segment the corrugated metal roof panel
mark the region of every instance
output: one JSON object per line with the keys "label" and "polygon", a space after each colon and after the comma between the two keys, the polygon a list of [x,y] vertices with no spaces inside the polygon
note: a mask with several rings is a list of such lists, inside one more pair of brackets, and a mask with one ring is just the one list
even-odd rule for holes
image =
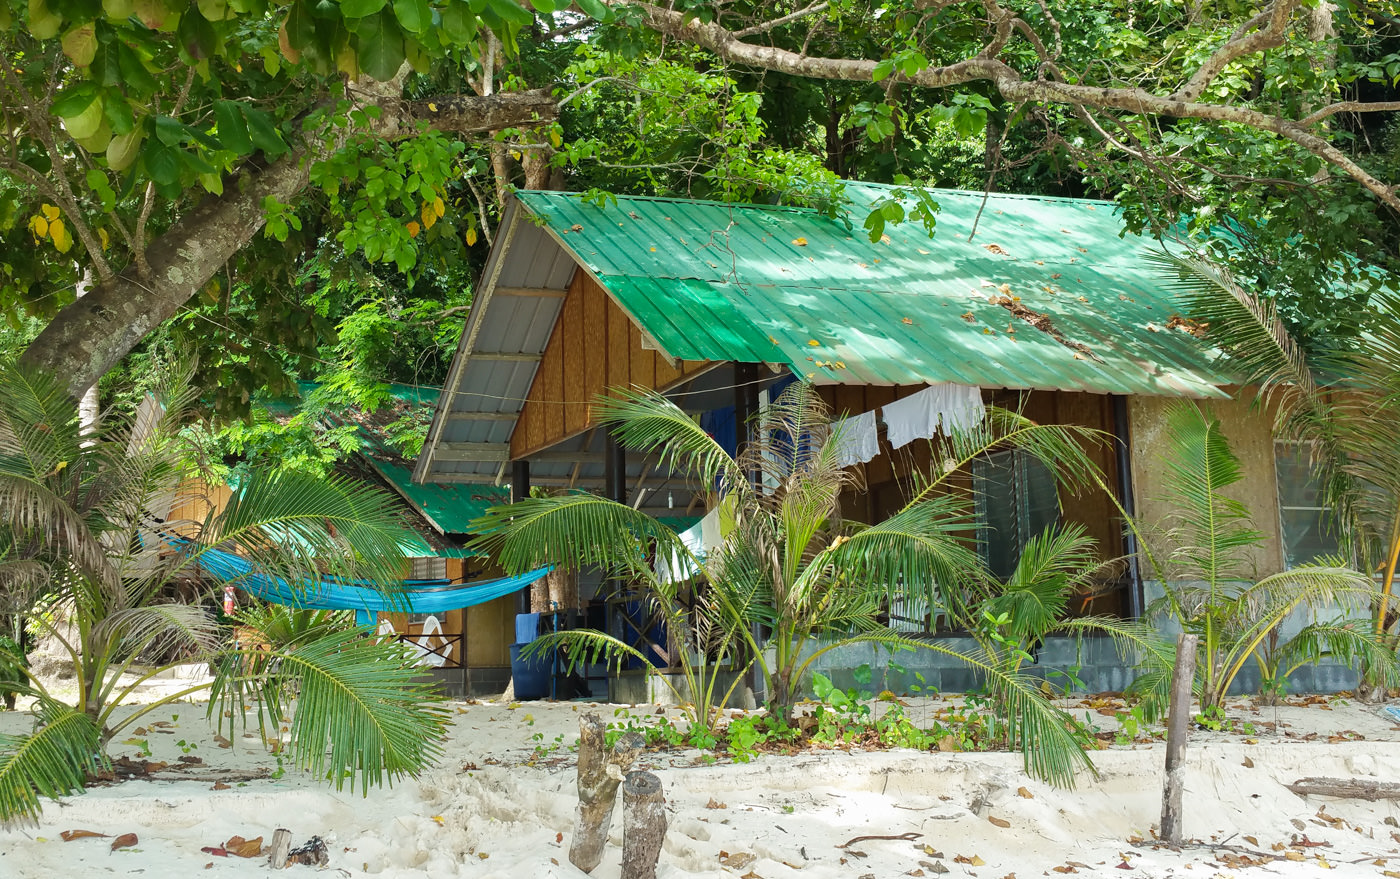
{"label": "corrugated metal roof panel", "polygon": [[878,200],[895,196],[894,187],[851,183],[849,213],[834,219],[812,209],[620,196],[605,208],[565,193],[522,191],[519,200],[548,225],[669,355],[689,359],[788,363],[796,373],[823,384],[916,384],[945,381],[989,387],[1071,389],[1124,394],[1223,396],[1217,387],[1232,380],[1215,365],[1217,354],[1185,330],[1172,327],[1171,291],[1142,256],[1154,242],[1126,234],[1115,208],[1108,202],[933,190],[940,207],[934,238],[916,221],[888,227],[882,240],[872,244],[859,224]]}

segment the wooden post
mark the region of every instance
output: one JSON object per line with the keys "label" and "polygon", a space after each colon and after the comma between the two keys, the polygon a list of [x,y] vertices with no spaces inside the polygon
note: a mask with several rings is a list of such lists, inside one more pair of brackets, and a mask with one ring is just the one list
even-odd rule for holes
{"label": "wooden post", "polygon": [[580,737],[578,753],[578,803],[574,835],[569,854],[569,861],[587,874],[600,864],[608,838],[618,787],[635,758],[645,746],[645,738],[639,733],[630,733],[619,740],[610,753],[605,750],[605,726],[596,714],[589,713],[580,717]]}
{"label": "wooden post", "polygon": [[643,771],[628,772],[623,788],[624,814],[624,836],[621,879],[655,879],[657,865],[667,826],[665,803],[661,782],[655,774]]}
{"label": "wooden post", "polygon": [[1185,747],[1189,729],[1190,710],[1198,641],[1198,635],[1182,633],[1177,638],[1176,659],[1171,682],[1162,813],[1159,838],[1170,844],[1180,844],[1182,835],[1182,795],[1185,766]]}
{"label": "wooden post", "polygon": [[291,845],[291,831],[282,827],[275,830],[271,841],[269,859],[269,864],[272,869],[279,870],[286,868]]}

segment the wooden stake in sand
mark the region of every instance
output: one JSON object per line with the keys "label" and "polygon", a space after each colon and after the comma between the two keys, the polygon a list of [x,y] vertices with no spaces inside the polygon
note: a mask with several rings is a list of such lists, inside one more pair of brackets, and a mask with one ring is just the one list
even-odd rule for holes
{"label": "wooden stake in sand", "polygon": [[624,843],[620,879],[655,879],[657,865],[667,826],[664,797],[661,782],[653,773],[642,771],[628,772],[623,788],[624,814]]}
{"label": "wooden stake in sand", "polygon": [[1170,689],[1169,717],[1167,735],[1165,774],[1160,832],[1160,838],[1171,844],[1180,844],[1182,833],[1182,796],[1185,766],[1185,746],[1188,733],[1193,680],[1196,663],[1198,635],[1182,633],[1177,638],[1176,658]]}
{"label": "wooden stake in sand", "polygon": [[578,753],[578,803],[574,835],[568,859],[583,872],[590,872],[600,863],[608,838],[618,787],[632,763],[645,745],[645,738],[639,733],[629,733],[618,740],[610,753],[605,748],[605,726],[597,715],[590,713],[580,717],[580,737]]}
{"label": "wooden stake in sand", "polygon": [[269,859],[269,864],[272,869],[279,870],[286,868],[291,845],[291,831],[282,827],[275,830],[271,841]]}

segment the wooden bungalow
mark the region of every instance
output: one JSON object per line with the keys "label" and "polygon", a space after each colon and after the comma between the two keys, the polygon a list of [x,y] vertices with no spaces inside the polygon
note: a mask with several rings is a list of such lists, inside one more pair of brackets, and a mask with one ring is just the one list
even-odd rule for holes
{"label": "wooden bungalow", "polygon": [[[1249,471],[1243,490],[1260,523],[1278,523],[1257,564],[1261,572],[1280,569],[1289,542],[1316,538],[1318,517],[1293,454],[1286,450],[1277,467],[1268,422],[1232,396],[1217,356],[1176,311],[1169,284],[1145,256],[1162,245],[1128,233],[1109,202],[934,190],[936,235],[914,220],[884,227],[872,242],[861,224],[871,211],[896,202],[911,210],[916,199],[895,187],[847,183],[845,211],[620,196],[601,200],[566,193],[523,191],[508,206],[412,480],[418,484],[509,483],[518,497],[535,485],[595,490],[662,516],[703,513],[700,488],[649,458],[628,454],[597,426],[589,401],[615,387],[642,387],[664,392],[729,444],[741,441],[735,429],[784,383],[799,379],[816,383],[837,416],[881,411],[878,454],[863,463],[865,490],[842,499],[850,516],[876,522],[903,505],[911,472],[930,466],[928,442],[890,444],[888,405],[939,388],[971,388],[979,401],[1020,409],[1037,421],[1090,426],[1115,440],[1093,450],[1120,504],[1148,512],[1163,478],[1154,451],[1170,398],[1212,398]],[[983,550],[994,571],[1010,568],[1028,537],[1056,519],[1083,523],[1108,556],[1134,556],[1114,505],[1105,493],[1062,498],[1032,462],[1007,452],[979,463],[972,476],[982,498]],[[1119,580],[1084,598],[1083,609],[1129,616],[1141,615],[1150,587],[1130,565]],[[1122,687],[1121,664],[1109,651],[1089,686]],[[903,623],[927,629],[935,621],[916,618]]]}

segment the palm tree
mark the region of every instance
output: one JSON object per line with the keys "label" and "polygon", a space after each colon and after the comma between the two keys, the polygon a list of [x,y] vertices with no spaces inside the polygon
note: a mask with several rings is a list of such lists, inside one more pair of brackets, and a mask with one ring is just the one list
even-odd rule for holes
{"label": "palm tree", "polygon": [[[1324,504],[1331,509],[1336,529],[1359,568],[1381,572],[1381,590],[1373,605],[1372,629],[1397,644],[1392,598],[1400,554],[1400,443],[1395,442],[1393,425],[1400,422],[1400,292],[1383,286],[1373,292],[1363,335],[1350,346],[1306,353],[1290,334],[1273,303],[1241,288],[1226,269],[1197,255],[1162,254],[1157,261],[1176,276],[1185,310],[1207,327],[1207,338],[1221,349],[1246,384],[1258,385],[1258,400],[1273,412],[1276,436],[1305,442],[1320,473]],[[1372,698],[1384,698],[1384,687],[1369,665],[1363,667],[1364,686]]]}
{"label": "palm tree", "polygon": [[0,548],[0,591],[33,607],[38,599],[71,624],[60,628],[49,613],[31,613],[30,620],[68,651],[77,683],[77,702],[64,704],[31,675],[5,685],[35,698],[36,728],[30,735],[0,738],[0,823],[36,818],[42,808],[39,798],[81,791],[86,776],[106,763],[105,746],[114,736],[170,701],[195,696],[212,685],[195,685],[155,703],[119,712],[140,683],[160,673],[172,660],[211,662],[218,668],[208,715],[221,723],[226,703],[251,695],[266,697],[258,718],[285,716],[284,696],[294,683],[298,697],[286,747],[294,765],[363,787],[421,769],[437,752],[445,717],[397,645],[380,643],[357,630],[336,630],[278,649],[256,663],[236,661],[237,648],[206,607],[165,599],[162,592],[173,579],[197,576],[202,555],[214,547],[237,548],[262,572],[299,583],[325,572],[367,577],[386,584],[398,580],[404,529],[385,494],[341,481],[256,473],[239,485],[223,510],[197,521],[163,522],[157,517],[189,493],[191,470],[179,428],[190,413],[189,368],[180,371],[158,406],[146,405],[134,421],[109,418],[103,427],[84,432],[62,382],[50,376],[0,366]]}
{"label": "palm tree", "polygon": [[[1169,410],[1165,461],[1173,487],[1167,499],[1174,509],[1160,544],[1170,548],[1169,555],[1153,554],[1149,540],[1141,540],[1145,559],[1166,592],[1148,611],[1171,619],[1184,630],[1201,636],[1197,666],[1203,711],[1220,708],[1232,683],[1251,658],[1261,663],[1266,678],[1283,663],[1297,664],[1331,654],[1342,660],[1361,659],[1389,681],[1397,681],[1396,655],[1373,633],[1346,620],[1345,612],[1367,605],[1375,591],[1368,577],[1333,560],[1299,566],[1255,580],[1247,552],[1263,542],[1263,535],[1253,527],[1247,507],[1225,493],[1242,478],[1240,462],[1228,445],[1219,421],[1193,404],[1181,403]],[[1286,645],[1277,645],[1278,626],[1297,610],[1339,607],[1344,616],[1336,622],[1313,622]],[[1272,674],[1275,690],[1281,682]]]}
{"label": "palm tree", "polygon": [[[968,537],[973,529],[970,494],[954,476],[992,448],[1027,450],[1074,484],[1091,484],[1096,468],[1080,446],[1093,432],[1036,424],[1016,413],[992,407],[985,422],[940,441],[933,456],[944,468],[925,477],[907,505],[882,523],[868,525],[841,519],[839,497],[855,476],[839,464],[840,432],[829,425],[829,412],[812,386],[797,384],[760,412],[760,435],[733,457],[678,406],[655,392],[625,391],[595,403],[595,411],[625,447],[659,457],[661,466],[690,474],[696,484],[712,487],[709,507],[722,510],[724,542],[706,553],[695,553],[661,523],[626,505],[580,493],[526,500],[492,510],[477,523],[480,547],[491,552],[508,571],[525,571],[547,564],[576,569],[597,568],[650,596],[674,620],[688,620],[677,604],[683,588],[700,597],[698,622],[672,622],[671,641],[704,665],[704,657],[743,655],[761,670],[773,713],[789,716],[812,663],[824,653],[855,642],[938,651],[970,664],[984,675],[1008,721],[1010,743],[1023,749],[1028,770],[1058,783],[1070,784],[1076,769],[1092,768],[1084,750],[1088,740],[1081,726],[1048,703],[1031,680],[982,653],[962,654],[938,641],[915,639],[877,625],[876,614],[893,598],[910,597],[963,614],[988,588],[987,576]],[[604,632],[575,632],[554,638],[577,649],[641,656]],[[656,559],[670,560],[664,569],[696,572],[684,586],[659,572]],[[697,722],[708,723],[710,706],[698,704]],[[696,630],[718,636],[707,643],[696,643]]]}

